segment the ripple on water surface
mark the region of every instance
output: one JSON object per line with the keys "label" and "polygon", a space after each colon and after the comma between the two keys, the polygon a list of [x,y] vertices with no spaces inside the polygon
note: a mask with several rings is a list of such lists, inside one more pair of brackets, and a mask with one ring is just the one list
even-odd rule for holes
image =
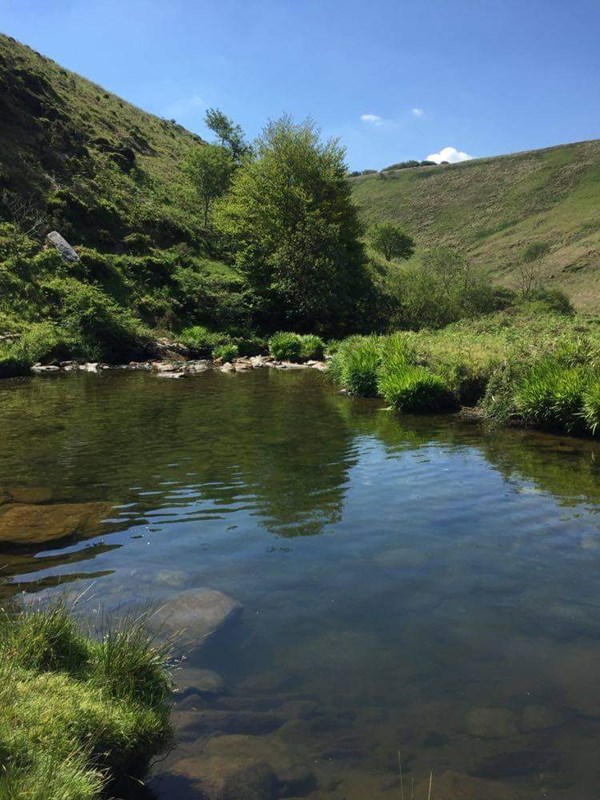
{"label": "ripple on water surface", "polygon": [[[174,712],[181,743],[156,770],[155,789],[159,798],[246,797],[251,787],[257,797],[400,798],[399,753],[406,798],[414,779],[417,799],[427,798],[429,773],[433,771],[433,797],[461,800],[520,798],[597,799],[600,775],[595,743],[600,732],[600,458],[595,444],[519,431],[486,431],[449,417],[401,419],[382,411],[378,403],[341,398],[321,374],[268,370],[228,376],[208,372],[179,382],[158,381],[146,374],[122,372],[5,382],[0,386],[0,515],[1,595],[48,590],[68,581],[78,590],[93,583],[88,603],[116,608],[146,600],[165,600],[206,585],[239,598],[245,615],[189,657],[178,676],[186,687]],[[201,671],[218,671],[226,685]]]}

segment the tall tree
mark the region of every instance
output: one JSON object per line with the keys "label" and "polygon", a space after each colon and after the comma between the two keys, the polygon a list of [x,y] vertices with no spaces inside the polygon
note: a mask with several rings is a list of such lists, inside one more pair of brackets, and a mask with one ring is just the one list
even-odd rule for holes
{"label": "tall tree", "polygon": [[391,260],[394,258],[409,259],[413,254],[415,249],[415,241],[398,225],[389,221],[384,221],[373,226],[370,231],[370,238],[373,248],[384,255],[387,260]]}
{"label": "tall tree", "polygon": [[223,147],[218,145],[207,144],[194,150],[188,158],[184,166],[186,171],[190,175],[196,191],[203,205],[204,213],[204,224],[208,225],[210,211],[214,201],[223,195],[229,186],[235,165],[231,153]]}
{"label": "tall tree", "polygon": [[209,129],[213,131],[219,140],[222,147],[229,149],[234,160],[239,163],[243,157],[251,154],[252,148],[246,141],[243,131],[240,125],[235,123],[222,112],[219,109],[209,108],[206,113],[205,118],[205,123]]}
{"label": "tall tree", "polygon": [[345,151],[336,140],[322,141],[313,123],[296,124],[287,116],[268,124],[257,143],[256,158],[243,163],[234,176],[229,193],[219,208],[218,224],[235,242],[237,267],[245,273],[251,286],[268,301],[279,316],[277,320],[299,328],[324,331],[341,330],[350,320],[369,284],[366,274],[364,249],[361,240],[362,230],[346,176]]}

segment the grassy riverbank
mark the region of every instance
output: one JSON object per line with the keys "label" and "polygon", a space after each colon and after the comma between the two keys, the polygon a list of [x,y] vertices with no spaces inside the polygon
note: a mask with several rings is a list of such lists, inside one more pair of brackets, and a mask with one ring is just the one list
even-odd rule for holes
{"label": "grassy riverbank", "polygon": [[116,785],[127,776],[142,777],[152,757],[165,748],[170,738],[169,709],[170,681],[164,666],[166,650],[154,644],[141,623],[132,621],[117,629],[107,627],[99,641],[88,637],[62,601],[48,607],[14,613],[0,610],[0,797],[4,800],[56,800],[60,799],[97,800],[109,785]]}
{"label": "grassy riverbank", "polygon": [[600,320],[557,314],[533,304],[470,321],[458,323],[437,331],[403,332],[385,336],[351,337],[340,344],[331,364],[331,373],[338,384],[354,395],[383,397],[396,411],[418,413],[448,410],[462,406],[476,407],[485,417],[502,422],[534,426],[542,429],[580,434],[597,434],[600,427]]}

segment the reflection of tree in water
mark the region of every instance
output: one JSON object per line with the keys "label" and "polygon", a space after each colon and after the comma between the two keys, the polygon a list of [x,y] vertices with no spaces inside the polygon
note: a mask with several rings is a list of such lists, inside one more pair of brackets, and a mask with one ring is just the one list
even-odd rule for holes
{"label": "reflection of tree in water", "polygon": [[468,447],[480,453],[492,467],[498,471],[505,480],[531,481],[539,490],[553,496],[563,505],[600,502],[600,444],[596,441],[553,435],[537,431],[494,427],[463,421],[459,416],[403,417],[385,411],[370,401],[350,401],[346,398],[339,398],[338,405],[342,416],[354,435],[373,436],[384,445],[389,453],[435,445],[446,447]]}
{"label": "reflection of tree in water", "polygon": [[124,511],[123,527],[164,506],[191,508],[210,504],[215,514],[246,507],[264,518],[267,529],[286,535],[316,533],[339,516],[351,455],[352,437],[331,400],[331,393],[320,375],[271,373],[230,376],[207,374],[176,383],[137,373],[69,377],[65,379],[29,381],[0,392],[0,437],[8,444],[0,460],[0,486],[15,484],[49,487],[55,500],[73,501],[101,499],[132,506]]}

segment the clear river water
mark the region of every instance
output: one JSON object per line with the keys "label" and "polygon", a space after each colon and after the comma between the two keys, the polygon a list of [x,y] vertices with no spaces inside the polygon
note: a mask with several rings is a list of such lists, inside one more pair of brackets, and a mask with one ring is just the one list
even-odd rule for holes
{"label": "clear river water", "polygon": [[[190,589],[211,586],[243,602],[245,613],[184,663],[181,670],[212,669],[224,677],[225,691],[194,702],[180,700],[173,715],[180,734],[175,749],[156,766],[150,784],[158,800],[210,797],[237,758],[243,778],[227,780],[223,798],[245,800],[273,795],[344,800],[410,799],[414,782],[417,798],[426,800],[431,772],[434,800],[596,800],[600,795],[600,450],[598,443],[525,431],[489,429],[454,416],[398,417],[384,410],[381,403],[342,397],[324,376],[310,370],[260,370],[238,374],[206,373],[173,382],[140,372],[65,375],[0,382],[0,492],[53,513],[52,524],[70,508],[90,510],[84,537],[16,549],[0,543],[0,598],[68,589],[83,594],[80,604],[120,611],[145,602],[158,603]],[[279,774],[279,788],[264,788],[267,763]]]}

